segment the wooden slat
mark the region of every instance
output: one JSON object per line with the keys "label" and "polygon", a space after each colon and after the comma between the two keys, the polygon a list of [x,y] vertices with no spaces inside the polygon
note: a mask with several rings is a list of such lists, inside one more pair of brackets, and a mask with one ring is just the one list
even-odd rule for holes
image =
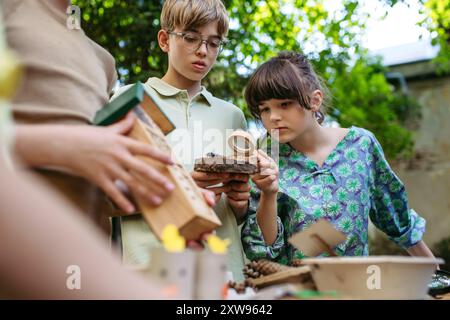
{"label": "wooden slat", "polygon": [[282,271],[269,275],[250,280],[252,284],[259,288],[263,288],[272,285],[286,283],[302,283],[302,279],[303,279],[302,275],[309,276],[310,272],[310,268],[306,266],[302,267],[293,267],[287,270]]}

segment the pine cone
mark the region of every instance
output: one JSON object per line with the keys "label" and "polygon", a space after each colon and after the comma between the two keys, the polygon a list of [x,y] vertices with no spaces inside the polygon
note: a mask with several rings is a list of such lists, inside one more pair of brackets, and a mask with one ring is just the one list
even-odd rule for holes
{"label": "pine cone", "polygon": [[258,260],[254,269],[256,271],[263,275],[268,275],[289,269],[290,267],[274,262],[267,260],[262,259],[264,260]]}
{"label": "pine cone", "polygon": [[294,259],[292,260],[290,265],[293,267],[305,266],[303,265],[305,264],[303,264],[301,259]]}
{"label": "pine cone", "polygon": [[258,272],[256,268],[258,264],[254,261],[251,262],[246,264],[244,268],[243,269],[243,273],[246,279],[251,278],[257,278],[263,275],[259,272]]}
{"label": "pine cone", "polygon": [[233,281],[229,281],[228,283],[228,287],[233,289],[239,294],[244,294],[246,290],[247,287],[254,288],[252,289],[256,290],[256,288],[251,281],[246,279],[245,281],[241,283],[237,283]]}

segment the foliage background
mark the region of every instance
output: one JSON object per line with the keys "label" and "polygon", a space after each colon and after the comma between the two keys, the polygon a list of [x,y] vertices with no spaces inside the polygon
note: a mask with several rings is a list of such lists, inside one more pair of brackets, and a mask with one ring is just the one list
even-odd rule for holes
{"label": "foliage background", "polygon": [[426,17],[422,24],[432,31],[432,43],[440,46],[440,50],[438,56],[434,59],[439,73],[442,74],[448,74],[450,71],[450,0],[420,0],[424,5],[424,13],[426,13]]}
{"label": "foliage background", "polygon": [[[402,95],[385,78],[385,70],[378,59],[370,56],[361,45],[361,38],[369,15],[362,10],[363,2],[355,0],[330,1],[320,0],[313,1],[299,0],[224,0],[231,19],[228,45],[219,58],[217,64],[205,80],[205,84],[213,94],[236,104],[249,116],[242,93],[249,76],[256,66],[283,50],[297,50],[306,53],[329,86],[332,102],[329,114],[343,126],[357,125],[372,131],[380,141],[389,159],[411,156],[412,148],[412,135],[405,125],[410,115],[420,113],[410,111],[411,106],[418,107],[410,98]],[[162,0],[139,0],[135,1],[113,0],[74,0],[73,3],[81,8],[83,29],[94,40],[110,51],[116,59],[120,80],[124,84],[140,81],[144,82],[151,76],[162,77],[167,67],[167,58],[158,47],[157,38]],[[422,22],[437,33],[434,42],[446,44],[439,57],[441,65],[448,64],[448,24],[449,0],[429,0],[425,7],[431,18]],[[383,2],[387,8],[395,4],[398,0],[376,0]],[[446,7],[441,7],[445,1]]]}

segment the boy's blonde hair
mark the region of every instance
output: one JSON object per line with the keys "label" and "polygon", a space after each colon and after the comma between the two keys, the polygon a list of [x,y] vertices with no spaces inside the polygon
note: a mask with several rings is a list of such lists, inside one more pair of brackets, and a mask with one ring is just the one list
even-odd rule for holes
{"label": "boy's blonde hair", "polygon": [[224,5],[221,0],[166,0],[164,3],[161,14],[161,29],[168,31],[172,31],[178,27],[184,30],[192,30],[206,25],[209,23],[217,21],[218,25],[218,32],[221,37],[225,37],[227,35],[229,26],[228,14]]}

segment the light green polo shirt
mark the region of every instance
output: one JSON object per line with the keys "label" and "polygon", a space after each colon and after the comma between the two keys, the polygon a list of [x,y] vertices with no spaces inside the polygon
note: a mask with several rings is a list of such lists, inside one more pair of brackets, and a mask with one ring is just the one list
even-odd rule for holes
{"label": "light green polo shirt", "polygon": [[[246,129],[246,121],[243,113],[239,108],[232,104],[215,97],[203,87],[200,92],[190,99],[187,90],[181,90],[172,86],[157,78],[150,78],[145,84],[146,91],[160,107],[177,128],[169,134],[167,138],[175,156],[184,166],[188,171],[192,171],[195,159],[204,156],[209,152],[230,155],[231,151],[226,143],[228,136],[236,129]],[[122,217],[122,238],[124,263],[131,264],[145,264],[150,263],[150,248],[160,245],[141,215]],[[244,255],[240,238],[239,229],[233,212],[224,193],[221,199],[214,208],[216,213],[222,222],[222,226],[217,229],[217,236],[230,239],[228,268],[233,274],[236,281],[243,281],[242,269],[244,265]],[[112,99],[125,90],[129,85],[119,89]]]}

